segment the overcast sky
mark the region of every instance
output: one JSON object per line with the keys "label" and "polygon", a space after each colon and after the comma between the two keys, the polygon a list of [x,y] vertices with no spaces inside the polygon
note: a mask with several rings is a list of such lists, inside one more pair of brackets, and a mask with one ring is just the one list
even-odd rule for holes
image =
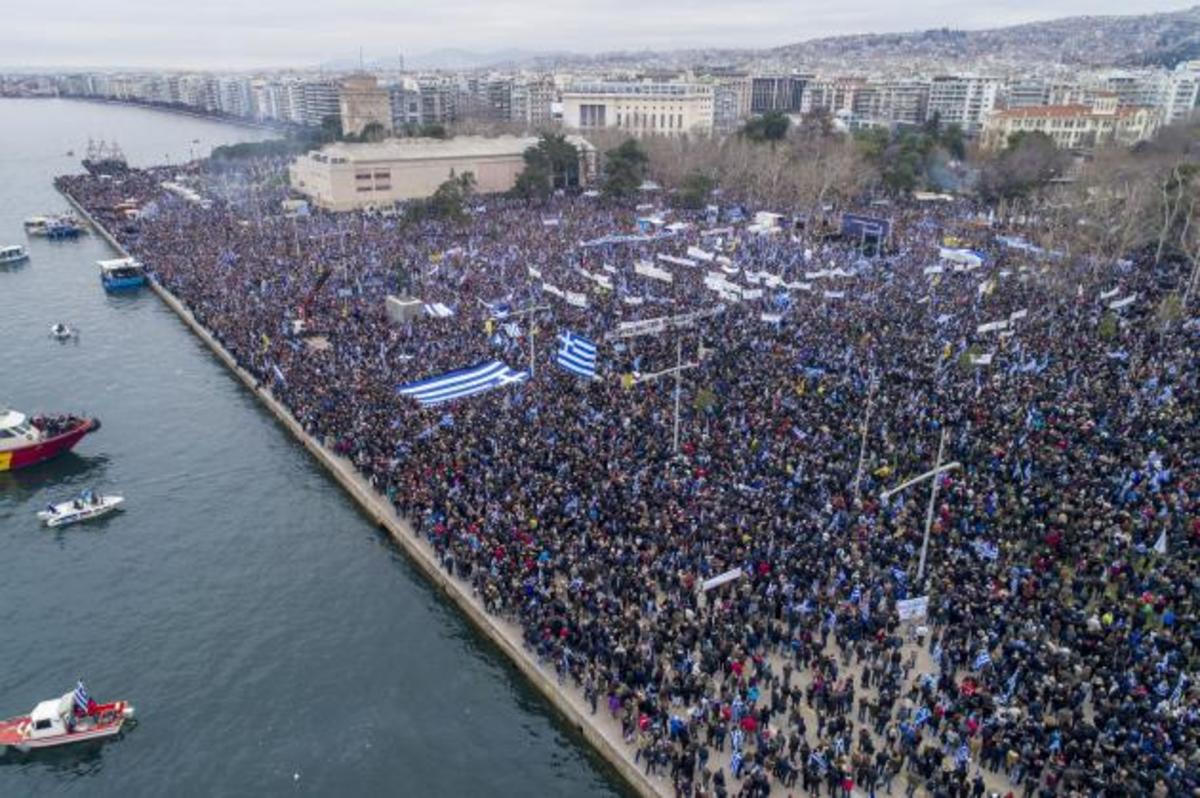
{"label": "overcast sky", "polygon": [[1003,0],[983,3],[943,0],[839,0],[564,0],[86,0],[42,2],[3,2],[0,64],[16,67],[79,66],[121,66],[219,69],[312,65],[336,59],[356,59],[361,46],[368,59],[418,55],[443,48],[460,48],[480,52],[512,48],[535,51],[560,50],[589,53],[616,49],[710,47],[769,47],[827,35],[915,30],[935,27],[986,28],[1073,15],[1147,13],[1188,7],[1189,0]]}

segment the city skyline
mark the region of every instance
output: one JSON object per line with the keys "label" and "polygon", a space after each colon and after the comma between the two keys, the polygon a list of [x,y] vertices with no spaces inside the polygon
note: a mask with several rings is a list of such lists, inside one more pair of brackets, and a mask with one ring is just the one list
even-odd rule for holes
{"label": "city skyline", "polygon": [[[653,15],[640,14],[644,7],[625,0],[598,5],[572,1],[537,7],[525,0],[505,0],[484,5],[451,0],[433,6],[366,0],[338,4],[338,22],[330,25],[329,8],[308,0],[277,5],[272,1],[249,6],[223,1],[168,9],[147,0],[116,0],[103,6],[74,4],[49,27],[39,9],[26,5],[6,12],[9,41],[1,67],[38,68],[146,68],[203,69],[306,68],[333,61],[355,61],[361,51],[367,61],[417,57],[441,50],[551,52],[587,54],[625,50],[672,50],[696,48],[770,48],[821,37],[867,33],[896,33],[943,27],[968,30],[985,29],[1080,15],[1121,15],[1177,11],[1189,7],[1187,2],[1152,0],[1133,10],[1124,2],[1068,0],[1050,5],[1023,0],[974,8],[932,0],[882,10],[873,0],[856,0],[833,7],[804,8],[772,0],[756,0],[736,5],[668,0],[656,5]],[[459,25],[465,18],[473,24],[467,29]]]}

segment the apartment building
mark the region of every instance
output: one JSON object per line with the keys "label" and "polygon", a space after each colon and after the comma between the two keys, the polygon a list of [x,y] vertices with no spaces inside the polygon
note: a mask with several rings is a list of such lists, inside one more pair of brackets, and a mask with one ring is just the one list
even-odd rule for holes
{"label": "apartment building", "polygon": [[1001,82],[998,78],[963,75],[935,76],[930,82],[929,95],[926,111],[926,120],[937,116],[943,125],[958,124],[967,135],[977,135],[996,107]]}

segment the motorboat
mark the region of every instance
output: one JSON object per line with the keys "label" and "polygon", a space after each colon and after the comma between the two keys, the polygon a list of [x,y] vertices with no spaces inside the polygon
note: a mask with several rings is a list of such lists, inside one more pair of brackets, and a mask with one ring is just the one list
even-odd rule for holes
{"label": "motorboat", "polygon": [[78,337],[78,331],[62,323],[56,323],[50,327],[50,336],[56,340],[63,341],[74,339]]}
{"label": "motorboat", "polygon": [[96,491],[89,489],[70,501],[50,505],[45,509],[37,513],[38,518],[51,528],[55,528],[102,517],[118,510],[125,500],[122,496],[103,495]]}
{"label": "motorboat", "polygon": [[135,708],[125,699],[99,705],[89,697],[83,683],[79,682],[75,690],[57,698],[40,702],[27,714],[0,721],[0,752],[9,747],[23,752],[115,737],[121,734],[127,724],[131,724]]}
{"label": "motorboat", "polygon": [[23,245],[8,245],[6,246],[0,246],[0,265],[19,263],[28,260],[29,256]]}
{"label": "motorboat", "polygon": [[70,450],[86,435],[99,429],[101,425],[98,419],[68,415],[36,416],[30,418],[20,412],[0,406],[0,471],[12,470],[38,464]]}
{"label": "motorboat", "polygon": [[75,238],[87,231],[87,227],[73,215],[68,213],[56,215],[32,217],[24,221],[24,228],[27,235],[57,240]]}
{"label": "motorboat", "polygon": [[146,284],[147,280],[144,269],[141,264],[132,258],[121,258],[123,259],[102,260],[97,262],[100,269],[101,281],[107,291],[114,291],[137,288]]}

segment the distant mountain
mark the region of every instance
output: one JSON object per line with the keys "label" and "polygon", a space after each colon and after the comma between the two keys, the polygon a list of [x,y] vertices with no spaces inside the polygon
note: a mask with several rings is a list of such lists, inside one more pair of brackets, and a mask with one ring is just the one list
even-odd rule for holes
{"label": "distant mountain", "polygon": [[1164,57],[1179,60],[1200,43],[1200,5],[1183,11],[1133,16],[1080,16],[986,30],[964,31],[946,28],[907,33],[844,36],[818,39],[768,50],[771,56],[795,61],[858,58],[870,59],[925,56],[953,60],[997,60],[1090,65],[1129,65],[1162,62]]}
{"label": "distant mountain", "polygon": [[444,69],[451,70],[476,69],[527,62],[546,54],[517,49],[506,49],[489,52],[477,52],[456,48],[444,48],[419,55],[406,56],[405,63],[406,67],[417,69]]}
{"label": "distant mountain", "polygon": [[1164,13],[1123,16],[1080,16],[985,30],[958,30],[946,28],[900,33],[848,35],[815,39],[768,49],[703,48],[665,52],[610,52],[591,55],[545,56],[534,59],[534,63],[546,68],[567,65],[602,67],[637,66],[644,68],[677,68],[703,64],[721,64],[743,66],[814,66],[835,64],[866,69],[899,61],[933,64],[1058,64],[1084,66],[1174,65],[1180,61],[1200,57],[1200,5],[1185,10]]}

